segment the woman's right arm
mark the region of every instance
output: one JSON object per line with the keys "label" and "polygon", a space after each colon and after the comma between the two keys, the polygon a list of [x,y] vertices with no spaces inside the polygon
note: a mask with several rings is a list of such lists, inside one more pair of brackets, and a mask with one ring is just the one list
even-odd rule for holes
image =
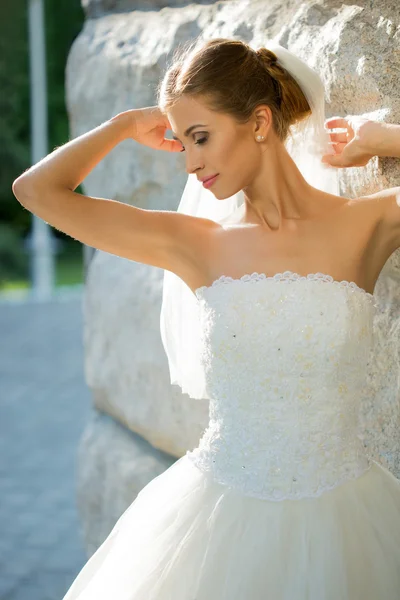
{"label": "woman's right arm", "polygon": [[131,138],[138,142],[151,148],[174,152],[181,151],[182,145],[178,141],[166,139],[164,135],[170,124],[164,115],[155,106],[141,109],[132,109],[119,114],[97,127],[56,149],[16,179],[13,185],[14,194],[20,202],[36,198],[39,202],[48,191],[54,199],[55,190],[74,190],[85,178],[90,172],[117,144],[126,139]]}
{"label": "woman's right arm", "polygon": [[91,197],[73,191],[108,152],[124,139],[131,138],[153,148],[175,152],[181,149],[181,143],[163,138],[168,124],[155,106],[123,113],[58,148],[16,179],[13,185],[13,192],[21,204],[28,210],[57,229],[88,245],[131,260],[167,269],[179,274],[198,254],[197,242],[201,240],[205,220],[173,211],[147,210],[109,199]]}
{"label": "woman's right arm", "polygon": [[43,194],[51,196],[57,203],[57,190],[75,190],[91,171],[117,144],[131,136],[133,129],[133,117],[130,110],[119,115],[56,149],[16,179],[13,185],[13,193],[21,203],[43,199]]}

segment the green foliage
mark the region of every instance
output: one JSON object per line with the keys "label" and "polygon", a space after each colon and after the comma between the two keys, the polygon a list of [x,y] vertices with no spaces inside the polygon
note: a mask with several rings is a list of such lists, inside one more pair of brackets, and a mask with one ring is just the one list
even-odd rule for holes
{"label": "green foliage", "polygon": [[[28,263],[26,252],[26,244],[13,228],[6,224],[0,224],[0,293],[24,289],[26,290],[31,287],[30,274],[31,265]],[[62,246],[56,250],[55,261],[55,286],[69,286],[82,285],[84,282],[84,272],[82,250],[82,244],[72,241],[62,240]]]}
{"label": "green foliage", "polygon": [[[24,210],[12,194],[11,186],[14,179],[31,165],[30,136],[30,93],[29,70],[28,8],[29,0],[13,0],[0,3],[0,193],[0,223],[6,223],[13,227],[19,235],[25,235],[29,232],[32,214]],[[45,10],[49,135],[49,151],[69,141],[68,118],[66,112],[64,82],[66,60],[72,43],[83,25],[84,16],[79,0],[45,0]],[[53,230],[53,234],[64,238],[64,233]]]}
{"label": "green foliage", "polygon": [[0,287],[7,281],[27,278],[28,274],[28,264],[26,258],[26,254],[21,237],[13,227],[5,223],[0,223]]}
{"label": "green foliage", "polygon": [[82,244],[71,241],[65,243],[65,244],[57,259],[56,268],[56,285],[71,285],[82,284],[84,280],[84,274],[82,250]]}
{"label": "green foliage", "polygon": [[71,45],[83,26],[84,16],[80,0],[45,0],[46,41],[47,55],[48,94],[49,110],[49,150],[53,149],[63,144],[69,140],[69,132],[65,101],[65,68]]}
{"label": "green foliage", "polygon": [[12,195],[11,186],[13,180],[29,166],[30,153],[29,148],[29,93],[27,31],[27,12],[24,0],[14,0],[10,2],[4,2],[0,4],[0,88],[2,92],[0,96],[0,222],[7,222],[13,225],[24,226],[28,215],[19,216],[20,206]]}

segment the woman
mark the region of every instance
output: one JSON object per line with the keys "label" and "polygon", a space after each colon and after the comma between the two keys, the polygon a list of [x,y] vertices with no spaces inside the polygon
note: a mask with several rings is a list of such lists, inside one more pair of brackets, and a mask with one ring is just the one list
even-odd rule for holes
{"label": "woman", "polygon": [[[256,52],[243,42],[217,38],[176,59],[160,86],[159,106],[125,112],[58,149],[17,179],[12,189],[23,206],[62,231],[87,244],[129,259],[164,268],[183,283],[199,310],[201,375],[197,364],[185,358],[177,330],[164,328],[172,381],[194,396],[210,398],[210,422],[198,446],[153,480],[140,493],[70,587],[65,600],[325,600],[396,600],[400,594],[400,482],[386,469],[368,457],[357,435],[356,419],[371,342],[374,285],[386,260],[400,245],[399,187],[356,199],[345,198],[311,185],[304,175],[313,155],[307,138],[301,146],[308,158],[302,171],[285,146],[292,127],[312,120],[315,106],[304,91],[313,76],[299,58],[290,59],[308,73],[302,86],[284,65],[290,53],[263,48]],[[207,186],[219,208],[240,191],[244,199],[220,221],[181,212],[147,211],[112,201],[75,194],[74,189],[109,151],[128,137],[153,148],[174,152],[185,150],[186,170]],[[329,120],[327,125],[345,127],[346,133],[330,135],[334,153],[319,154],[319,159],[336,167],[364,165],[375,155],[400,157],[399,126],[382,124],[355,117]],[[175,141],[164,138],[166,129],[173,129]],[[163,319],[167,326],[175,321],[166,312]]]}

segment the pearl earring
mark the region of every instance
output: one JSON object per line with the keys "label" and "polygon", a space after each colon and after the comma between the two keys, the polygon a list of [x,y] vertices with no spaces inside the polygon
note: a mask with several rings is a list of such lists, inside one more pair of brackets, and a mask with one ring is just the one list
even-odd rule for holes
{"label": "pearl earring", "polygon": [[256,141],[260,141],[264,140],[264,136],[258,135],[256,139],[258,140]]}

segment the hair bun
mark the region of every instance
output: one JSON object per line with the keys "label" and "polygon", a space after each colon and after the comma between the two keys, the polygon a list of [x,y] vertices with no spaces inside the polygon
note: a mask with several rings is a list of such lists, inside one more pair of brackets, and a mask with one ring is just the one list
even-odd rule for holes
{"label": "hair bun", "polygon": [[257,56],[269,65],[272,65],[277,63],[278,62],[278,58],[275,54],[275,53],[268,49],[264,47],[262,47],[256,50],[256,52]]}

